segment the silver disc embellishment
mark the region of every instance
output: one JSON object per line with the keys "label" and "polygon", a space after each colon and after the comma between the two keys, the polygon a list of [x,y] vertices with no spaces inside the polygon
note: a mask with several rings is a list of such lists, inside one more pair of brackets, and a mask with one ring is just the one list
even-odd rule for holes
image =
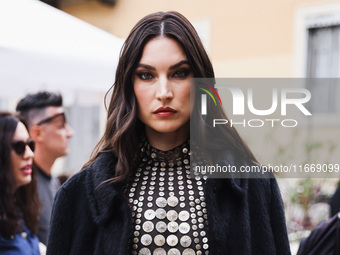
{"label": "silver disc embellishment", "polygon": [[169,246],[173,246],[172,247],[177,245],[178,241],[178,239],[176,235],[171,234],[171,235],[168,236],[166,240],[166,241]]}
{"label": "silver disc embellishment", "polygon": [[146,249],[145,247],[141,249],[138,253],[138,255],[151,255],[151,251],[147,248]]}
{"label": "silver disc embellishment", "polygon": [[[131,241],[132,254],[145,254],[140,252],[142,248],[147,248],[145,250],[146,254],[159,255],[207,255],[209,250],[207,234],[204,234],[208,225],[206,204],[204,190],[202,186],[205,182],[201,176],[190,176],[190,161],[183,162],[189,157],[190,150],[183,154],[183,145],[177,149],[176,153],[166,154],[163,155],[172,156],[168,158],[158,155],[159,151],[146,143],[146,152],[141,156],[146,158],[139,164],[139,179],[132,176],[130,184],[126,188],[125,194],[134,193],[134,197],[130,197],[129,203],[136,208],[133,212],[133,224],[137,225],[141,232],[136,229]],[[158,157],[151,159],[151,153],[156,153]],[[150,244],[144,246],[142,242],[147,243],[151,240]],[[139,198],[144,196],[144,200]],[[132,246],[136,243],[136,247]],[[134,183],[133,178],[136,179]]]}
{"label": "silver disc embellishment", "polygon": [[160,233],[164,233],[167,229],[167,226],[165,222],[161,221],[157,222],[156,226],[156,230]]}
{"label": "silver disc embellishment", "polygon": [[148,233],[150,232],[154,229],[154,225],[151,221],[147,221],[145,222],[144,222],[142,227],[144,231]]}
{"label": "silver disc embellishment", "polygon": [[156,248],[153,253],[153,255],[166,255],[166,251],[162,248]]}
{"label": "silver disc embellishment", "polygon": [[141,243],[145,246],[149,246],[152,242],[152,237],[148,234],[144,234],[141,238]]}
{"label": "silver disc embellishment", "polygon": [[172,207],[174,207],[178,205],[179,201],[177,197],[173,196],[172,196],[168,198],[167,201],[168,205]]}
{"label": "silver disc embellishment", "polygon": [[156,217],[159,219],[165,219],[166,217],[166,211],[164,209],[160,208],[158,208],[155,213]]}
{"label": "silver disc embellishment", "polygon": [[163,246],[165,243],[165,237],[162,235],[156,235],[154,239],[154,243],[158,246]]}
{"label": "silver disc embellishment", "polygon": [[171,210],[167,212],[167,218],[169,221],[173,221],[177,220],[178,216],[177,212],[175,210]]}
{"label": "silver disc embellishment", "polygon": [[189,236],[185,235],[181,237],[180,242],[181,245],[186,248],[190,246],[192,242],[191,238]]}
{"label": "silver disc embellishment", "polygon": [[187,234],[190,230],[190,225],[188,223],[184,222],[179,225],[179,229],[180,233],[185,234]]}
{"label": "silver disc embellishment", "polygon": [[144,215],[145,219],[149,220],[153,220],[155,218],[156,214],[154,210],[150,209],[149,209],[145,211]]}
{"label": "silver disc embellishment", "polygon": [[156,199],[156,204],[157,206],[162,208],[166,206],[167,204],[167,200],[165,198],[161,197],[160,197]]}
{"label": "silver disc embellishment", "polygon": [[171,221],[173,222],[169,222],[168,224],[168,228],[169,232],[173,233],[177,232],[179,227],[177,222]]}
{"label": "silver disc embellishment", "polygon": [[194,250],[190,248],[188,248],[184,250],[182,254],[185,255],[195,255],[196,254]]}
{"label": "silver disc embellishment", "polygon": [[168,255],[181,255],[180,251],[178,249],[174,248],[173,248],[168,251]]}
{"label": "silver disc embellishment", "polygon": [[181,211],[179,214],[179,219],[182,221],[187,221],[189,218],[190,217],[189,212],[185,211]]}

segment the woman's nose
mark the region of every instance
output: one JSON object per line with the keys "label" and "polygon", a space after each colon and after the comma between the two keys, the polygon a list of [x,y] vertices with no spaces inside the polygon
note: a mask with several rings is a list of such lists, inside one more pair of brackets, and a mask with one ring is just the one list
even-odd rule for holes
{"label": "woman's nose", "polygon": [[163,77],[161,77],[158,81],[157,91],[156,95],[157,99],[162,100],[160,101],[164,101],[171,100],[173,97],[173,93],[171,83],[167,78]]}
{"label": "woman's nose", "polygon": [[34,154],[34,153],[31,148],[27,145],[26,145],[24,154],[24,158],[33,158]]}

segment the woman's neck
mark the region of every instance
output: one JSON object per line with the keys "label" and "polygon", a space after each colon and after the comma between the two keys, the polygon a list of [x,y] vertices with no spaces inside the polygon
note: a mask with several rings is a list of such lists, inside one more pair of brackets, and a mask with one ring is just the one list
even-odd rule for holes
{"label": "woman's neck", "polygon": [[151,146],[155,148],[163,151],[167,151],[172,149],[183,143],[187,140],[189,139],[189,129],[188,132],[182,132],[162,133],[156,132],[155,130],[151,130],[146,128],[145,130],[146,136]]}

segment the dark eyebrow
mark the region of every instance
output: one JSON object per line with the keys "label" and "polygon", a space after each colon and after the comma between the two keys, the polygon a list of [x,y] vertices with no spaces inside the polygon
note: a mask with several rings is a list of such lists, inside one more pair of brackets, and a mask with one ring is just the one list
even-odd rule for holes
{"label": "dark eyebrow", "polygon": [[179,62],[178,63],[171,66],[170,66],[169,70],[172,70],[177,68],[185,64],[189,65],[189,61],[185,60],[183,60]]}
{"label": "dark eyebrow", "polygon": [[[183,60],[179,62],[171,66],[170,66],[169,70],[172,70],[177,68],[181,66],[182,65],[186,64],[189,65],[189,62],[187,60]],[[156,70],[155,67],[145,64],[141,63],[139,64],[138,64],[137,68],[139,67],[151,70]]]}
{"label": "dark eyebrow", "polygon": [[137,68],[140,67],[151,70],[157,70],[155,68],[149,65],[140,63],[140,64],[137,65]]}

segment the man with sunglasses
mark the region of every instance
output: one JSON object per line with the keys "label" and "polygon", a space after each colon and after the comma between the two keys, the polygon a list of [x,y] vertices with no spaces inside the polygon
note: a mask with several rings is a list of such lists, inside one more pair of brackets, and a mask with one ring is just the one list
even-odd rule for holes
{"label": "man with sunglasses", "polygon": [[62,95],[44,91],[34,94],[29,94],[20,100],[16,108],[19,115],[25,120],[28,125],[30,136],[35,142],[35,153],[34,157],[33,170],[37,172],[37,178],[39,198],[42,204],[39,222],[38,236],[41,242],[47,245],[51,212],[55,195],[60,186],[58,179],[51,175],[51,169],[56,159],[67,155],[69,150],[69,140],[73,135],[73,129],[67,124],[64,109],[62,103]]}

